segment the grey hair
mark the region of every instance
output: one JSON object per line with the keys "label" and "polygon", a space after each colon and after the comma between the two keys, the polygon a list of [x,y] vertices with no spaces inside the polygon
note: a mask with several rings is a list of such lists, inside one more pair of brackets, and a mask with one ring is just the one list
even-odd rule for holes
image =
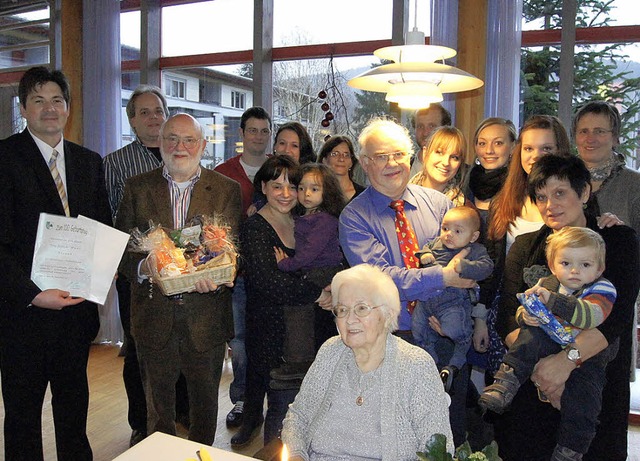
{"label": "grey hair", "polygon": [[365,155],[371,155],[372,153],[366,151],[366,145],[370,137],[374,135],[381,135],[399,141],[403,146],[403,151],[408,153],[412,157],[414,153],[413,148],[413,143],[409,132],[407,128],[397,123],[393,120],[389,118],[378,117],[370,120],[362,131],[358,139],[360,150],[358,157]]}
{"label": "grey hair", "polygon": [[205,135],[203,126],[191,115],[186,113],[177,113],[167,119],[162,125],[160,129],[160,136],[162,137],[166,126],[169,122],[179,116],[186,116],[192,120],[195,126],[199,131],[201,139],[204,139],[204,135]]}
{"label": "grey hair", "polygon": [[159,98],[162,104],[165,118],[169,118],[169,111],[166,99],[162,91],[159,87],[152,85],[146,84],[142,84],[135,88],[135,89],[131,95],[126,107],[126,112],[129,119],[135,118],[135,102],[138,97],[148,93],[153,94]]}
{"label": "grey hair", "polygon": [[368,264],[360,264],[340,272],[335,275],[331,283],[332,305],[335,306],[338,301],[338,294],[343,285],[354,285],[352,284],[366,285],[371,288],[368,292],[370,297],[369,301],[374,305],[378,306],[385,319],[385,325],[389,333],[398,329],[398,319],[401,309],[399,292],[392,278],[378,267]]}

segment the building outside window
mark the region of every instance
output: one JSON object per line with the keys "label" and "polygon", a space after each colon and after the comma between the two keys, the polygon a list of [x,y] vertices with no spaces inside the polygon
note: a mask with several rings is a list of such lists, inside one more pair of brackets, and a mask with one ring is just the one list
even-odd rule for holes
{"label": "building outside window", "polygon": [[179,99],[186,99],[186,80],[177,79],[173,78],[166,78],[165,83],[165,91],[167,96]]}
{"label": "building outside window", "polygon": [[231,91],[231,107],[239,109],[245,109],[245,98],[246,94],[242,92],[235,91]]}

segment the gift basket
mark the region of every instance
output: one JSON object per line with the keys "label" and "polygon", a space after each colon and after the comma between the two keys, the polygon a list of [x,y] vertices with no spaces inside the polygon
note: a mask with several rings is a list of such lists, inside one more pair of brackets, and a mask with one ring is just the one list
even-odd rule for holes
{"label": "gift basket", "polygon": [[230,233],[231,229],[220,216],[198,216],[191,219],[182,229],[170,230],[150,221],[148,231],[142,232],[137,228],[132,231],[129,247],[131,251],[149,253],[149,265],[153,274],[151,278],[152,284],[158,286],[163,295],[170,296],[182,293],[195,291],[195,285],[197,281],[208,278],[213,280],[218,285],[234,281],[237,265],[237,257],[236,246]]}

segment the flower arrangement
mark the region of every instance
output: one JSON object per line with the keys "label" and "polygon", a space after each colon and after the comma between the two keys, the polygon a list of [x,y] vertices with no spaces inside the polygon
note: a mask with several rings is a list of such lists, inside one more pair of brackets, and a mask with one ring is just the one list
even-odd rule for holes
{"label": "flower arrangement", "polygon": [[427,443],[424,452],[417,452],[418,459],[425,461],[502,461],[498,454],[498,447],[495,441],[488,445],[481,451],[473,452],[467,441],[456,449],[455,453],[455,457],[446,451],[446,437],[442,434],[434,434]]}
{"label": "flower arrangement", "polygon": [[149,254],[153,273],[152,282],[156,283],[166,296],[195,290],[195,281],[204,278],[211,278],[217,283],[232,282],[235,275],[236,255],[236,247],[230,234],[231,229],[220,216],[200,216],[193,217],[182,229],[168,230],[158,224],[150,222],[148,231],[142,232],[137,228],[133,230],[129,245],[130,250]]}

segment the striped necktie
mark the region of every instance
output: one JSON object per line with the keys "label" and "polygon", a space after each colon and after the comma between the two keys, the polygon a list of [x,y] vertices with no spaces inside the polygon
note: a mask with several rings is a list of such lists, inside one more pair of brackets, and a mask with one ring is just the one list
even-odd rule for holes
{"label": "striped necktie", "polygon": [[57,188],[57,190],[64,208],[65,214],[66,216],[70,216],[70,213],[67,195],[64,186],[61,176],[57,167],[57,159],[59,155],[58,151],[54,149],[48,164],[51,173]]}
{"label": "striped necktie", "polygon": [[[396,232],[401,254],[406,268],[419,268],[419,261],[415,254],[419,249],[416,237],[410,222],[407,219],[404,210],[404,200],[396,200],[391,202],[389,206],[395,210],[395,216]],[[412,313],[416,305],[416,300],[406,302],[409,313]]]}

